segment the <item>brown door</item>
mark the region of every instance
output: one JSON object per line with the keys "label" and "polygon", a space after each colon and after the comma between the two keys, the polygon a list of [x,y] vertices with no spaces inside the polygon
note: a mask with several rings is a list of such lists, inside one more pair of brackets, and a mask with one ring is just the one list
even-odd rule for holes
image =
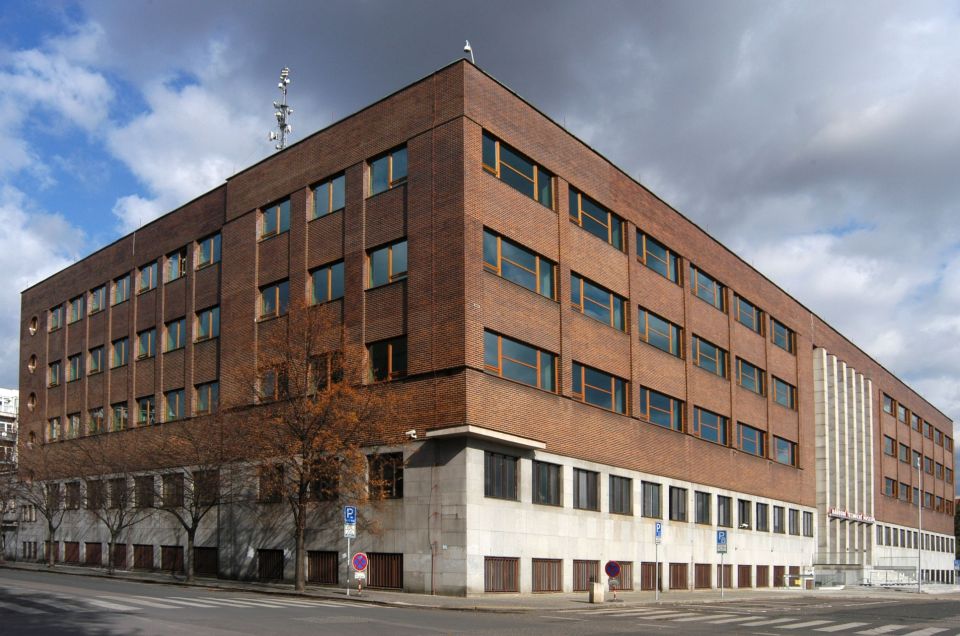
{"label": "brown door", "polygon": [[722,585],[723,589],[729,589],[732,585],[732,565],[726,565],[720,566],[718,563],[717,568],[717,576],[718,586]]}
{"label": "brown door", "polygon": [[774,578],[773,583],[773,587],[777,588],[785,586],[785,578],[786,570],[785,566],[773,566],[773,574]]}
{"label": "brown door", "polygon": [[695,564],[694,572],[695,580],[695,589],[710,589],[712,586],[711,565],[707,564]]}
{"label": "brown door", "polygon": [[756,565],[756,587],[760,588],[770,586],[769,574],[770,570],[768,565]]}
{"label": "brown door", "polygon": [[307,578],[308,582],[324,585],[337,585],[339,567],[337,551],[308,551],[308,569]]}
{"label": "brown door", "polygon": [[64,562],[71,564],[78,564],[80,561],[80,546],[79,542],[64,542]]}
{"label": "brown door", "polygon": [[127,544],[114,544],[113,546],[112,563],[114,568],[125,569],[127,568]]}
{"label": "brown door", "polygon": [[214,547],[194,547],[194,570],[196,575],[217,577],[219,572],[218,559],[218,548]]}
{"label": "brown door", "polygon": [[558,592],[562,591],[562,561],[558,559],[532,559],[532,574],[533,572],[532,589],[533,592]]}
{"label": "brown door", "polygon": [[669,589],[674,590],[684,590],[688,588],[688,564],[684,563],[669,563]]}
{"label": "brown door", "polygon": [[85,564],[89,566],[102,566],[102,543],[85,543]]}
{"label": "brown door", "polygon": [[403,555],[399,553],[369,553],[367,586],[372,587],[394,589],[403,589]]}
{"label": "brown door", "polygon": [[173,573],[179,573],[184,571],[184,555],[182,546],[161,546],[161,570]]}
{"label": "brown door", "polygon": [[657,576],[657,562],[641,562],[641,591],[654,591],[659,587],[662,591],[662,584],[658,585]]}
{"label": "brown door", "polygon": [[284,559],[282,550],[268,549],[258,549],[258,576],[260,581],[278,581],[283,580]]}
{"label": "brown door", "polygon": [[749,565],[738,565],[737,584],[739,588],[748,588],[752,587],[752,580],[751,573],[753,568]]}
{"label": "brown door", "polygon": [[519,592],[519,559],[508,557],[485,557],[484,565],[485,569],[485,592]]}
{"label": "brown door", "polygon": [[617,561],[620,567],[620,574],[612,579],[611,580],[611,584],[615,585],[617,590],[633,590],[633,562]]}
{"label": "brown door", "polygon": [[800,566],[789,566],[789,585],[793,587],[798,587],[801,585],[800,578]]}
{"label": "brown door", "polygon": [[599,582],[599,561],[583,560],[574,560],[573,565],[573,591],[588,591],[591,582]]}
{"label": "brown door", "polygon": [[152,570],[154,566],[153,545],[148,545],[134,544],[134,569],[141,570]]}

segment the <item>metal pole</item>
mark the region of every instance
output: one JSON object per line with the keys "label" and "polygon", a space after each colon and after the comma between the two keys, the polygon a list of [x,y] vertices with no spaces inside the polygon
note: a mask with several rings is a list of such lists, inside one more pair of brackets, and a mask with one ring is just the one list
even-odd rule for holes
{"label": "metal pole", "polygon": [[349,536],[347,538],[347,553],[348,565],[346,587],[346,596],[349,597],[350,595],[350,583],[349,574],[350,570],[351,548],[351,540]]}
{"label": "metal pole", "polygon": [[921,592],[922,581],[921,576],[922,571],[921,566],[921,549],[923,544],[922,521],[922,507],[924,495],[923,486],[922,469],[921,465],[922,461],[922,454],[917,461],[919,489],[918,500],[918,531],[917,554],[917,592]]}
{"label": "metal pole", "polygon": [[655,573],[656,577],[655,584],[655,600],[659,602],[660,580],[660,573],[659,550],[659,545],[658,542],[655,546],[655,558],[656,562]]}
{"label": "metal pole", "polygon": [[724,554],[722,551],[720,554],[720,577],[719,575],[720,583],[720,597],[722,600],[723,596],[724,588],[723,584],[724,580]]}

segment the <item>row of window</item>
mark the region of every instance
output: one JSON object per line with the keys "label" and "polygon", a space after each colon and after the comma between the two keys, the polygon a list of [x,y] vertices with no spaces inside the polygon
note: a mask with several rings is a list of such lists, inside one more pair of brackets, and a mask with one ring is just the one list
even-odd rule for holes
{"label": "row of window", "polygon": [[[185,492],[183,473],[168,473],[160,475],[159,485],[155,474],[134,476],[132,493],[128,480],[123,477],[47,484],[46,489],[47,504],[49,509],[78,510],[82,508],[93,510],[105,508],[116,509],[131,507],[143,509],[148,508],[182,508],[185,504]],[[188,505],[213,505],[219,500],[220,478],[218,470],[198,470],[191,473],[192,489],[192,500]]]}
{"label": "row of window", "polygon": [[955,553],[955,538],[942,536],[927,533],[919,533],[915,530],[878,525],[876,527],[876,541],[878,546],[898,547],[912,549],[917,549],[947,553]]}
{"label": "row of window", "polygon": [[909,464],[914,467],[918,467],[922,465],[924,472],[948,483],[953,485],[953,471],[950,467],[935,461],[930,457],[921,455],[919,451],[911,450],[909,446],[903,443],[898,443],[891,436],[883,435],[883,449],[885,454],[892,457],[898,457],[900,462]]}
{"label": "row of window", "polygon": [[[918,504],[920,495],[920,489],[903,482],[898,482],[895,478],[884,477],[883,494],[888,497],[899,499],[900,501]],[[923,507],[952,515],[954,510],[954,504],[950,499],[939,496],[934,496],[932,492],[925,491],[923,494]],[[953,485],[951,480],[948,485]]]}
{"label": "row of window", "polygon": [[934,441],[939,446],[943,447],[948,451],[953,452],[953,441],[951,437],[935,427],[929,422],[924,420],[914,412],[885,393],[882,393],[882,408],[885,413],[896,416],[897,420],[908,425],[915,431],[922,432],[923,436]]}
{"label": "row of window", "polygon": [[[689,489],[671,486],[668,491],[666,517],[672,521],[734,527],[734,501],[732,497],[694,490],[693,516],[688,515]],[[742,499],[736,499],[736,527],[767,532],[771,530],[770,513],[772,508],[772,532],[801,535],[801,520],[803,536],[813,536],[813,513]],[[485,468],[484,491],[486,497],[519,501],[519,458],[508,454],[486,451],[484,459]],[[562,506],[563,466],[541,461],[532,461],[532,502],[539,505]],[[600,472],[574,468],[572,482],[573,508],[600,512]],[[611,474],[609,480],[607,511],[613,514],[634,515],[634,479]],[[664,519],[662,484],[656,482],[640,481],[641,517]],[[716,516],[714,516],[712,502],[716,499]]]}

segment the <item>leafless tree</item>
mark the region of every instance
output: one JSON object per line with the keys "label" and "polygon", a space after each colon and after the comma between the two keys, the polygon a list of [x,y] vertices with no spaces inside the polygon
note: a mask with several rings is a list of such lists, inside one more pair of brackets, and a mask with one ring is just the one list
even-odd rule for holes
{"label": "leafless tree", "polygon": [[19,480],[16,485],[15,499],[24,505],[32,507],[45,521],[47,526],[46,557],[48,567],[54,567],[56,560],[56,535],[63,520],[64,510],[62,486],[58,479],[78,465],[76,452],[73,447],[59,444],[32,445],[21,454],[19,469]]}

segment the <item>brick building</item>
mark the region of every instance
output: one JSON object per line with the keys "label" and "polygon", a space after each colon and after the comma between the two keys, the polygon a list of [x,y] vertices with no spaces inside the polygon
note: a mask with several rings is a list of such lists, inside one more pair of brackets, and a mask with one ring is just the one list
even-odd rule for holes
{"label": "brick building", "polygon": [[[814,575],[823,581],[914,577],[920,544],[924,577],[952,581],[954,488],[951,420],[793,298],[630,177],[481,70],[461,60],[242,171],[219,187],[26,290],[22,297],[21,382],[23,443],[69,443],[70,438],[98,433],[136,437],[144,427],[203,416],[219,406],[252,403],[258,341],[283,325],[286,303],[302,298],[340,317],[350,343],[366,346],[372,368],[412,396],[417,407],[395,426],[391,450],[403,454],[402,486],[378,514],[385,532],[354,544],[371,554],[371,585],[445,593],[579,590],[611,559],[623,564],[620,587],[652,589],[659,574],[663,590],[718,586],[768,587]],[[214,572],[240,578],[264,575],[264,563],[289,577],[292,544],[264,520],[273,516],[265,503],[254,516],[225,508],[204,528],[199,541]],[[314,580],[343,583],[348,571],[339,531],[317,531],[307,536]],[[78,511],[65,521],[62,537],[79,560],[80,545],[98,555],[105,534]],[[125,539],[145,553],[180,543],[176,530],[159,521],[132,528]],[[728,550],[720,571],[716,530],[728,530]],[[919,498],[924,500],[922,533],[916,525]],[[662,543],[656,548],[653,527],[663,522]]]}

